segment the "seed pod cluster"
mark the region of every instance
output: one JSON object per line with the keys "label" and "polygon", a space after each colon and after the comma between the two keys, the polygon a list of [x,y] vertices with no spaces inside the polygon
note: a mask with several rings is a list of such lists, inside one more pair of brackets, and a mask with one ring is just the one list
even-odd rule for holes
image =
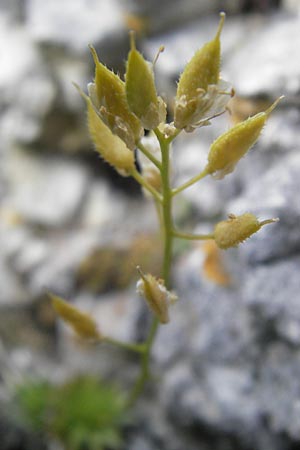
{"label": "seed pod cluster", "polygon": [[223,249],[227,249],[231,247],[234,247],[243,242],[248,238],[255,233],[260,230],[261,227],[267,224],[277,222],[279,219],[271,219],[259,222],[256,216],[250,213],[245,213],[245,214],[237,216],[230,214],[227,220],[219,222],[215,227],[214,232],[214,238],[216,243],[219,248]]}

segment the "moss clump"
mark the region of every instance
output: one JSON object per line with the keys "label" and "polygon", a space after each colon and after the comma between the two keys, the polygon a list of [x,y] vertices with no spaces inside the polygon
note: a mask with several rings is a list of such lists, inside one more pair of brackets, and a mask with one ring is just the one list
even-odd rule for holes
{"label": "moss clump", "polygon": [[125,423],[126,413],[124,396],[115,386],[108,384],[90,376],[81,376],[62,385],[56,386],[44,381],[29,381],[17,387],[16,397],[22,419],[32,428],[36,431],[50,435],[60,440],[67,450],[95,450],[116,449],[120,448],[122,441],[121,427]]}

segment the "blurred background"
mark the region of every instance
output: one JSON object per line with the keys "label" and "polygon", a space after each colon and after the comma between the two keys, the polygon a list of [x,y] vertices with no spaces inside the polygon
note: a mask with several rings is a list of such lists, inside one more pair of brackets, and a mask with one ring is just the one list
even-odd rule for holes
{"label": "blurred background", "polygon": [[[293,450],[300,448],[300,124],[300,0],[23,0],[0,0],[0,450],[93,450],[112,449],[135,450]],[[239,248],[220,253],[212,244],[176,245],[173,281],[180,300],[172,310],[171,323],[160,330],[153,354],[155,382],[137,405],[131,418],[124,413],[122,394],[132,383],[138,371],[138,361],[130,355],[107,346],[84,346],[55,317],[45,293],[52,290],[94,316],[102,331],[117,339],[143,341],[151,315],[135,291],[136,265],[159,276],[161,259],[155,211],[133,180],[120,177],[93,152],[86,127],[85,104],[72,85],[73,80],[84,89],[93,78],[94,68],[87,44],[94,44],[102,62],[122,74],[128,50],[128,29],[136,29],[139,48],[151,62],[162,44],[166,47],[155,66],[158,89],[169,105],[170,117],[177,78],[194,51],[214,36],[221,10],[228,14],[222,35],[222,78],[231,82],[237,93],[230,105],[231,114],[214,120],[212,125],[191,134],[182,133],[173,146],[174,184],[179,185],[203,169],[211,142],[235,123],[269,106],[280,94],[286,97],[272,114],[258,143],[232,174],[221,181],[206,179],[179,195],[175,209],[176,221],[183,230],[206,233],[229,213],[253,212],[261,219],[280,217],[280,223],[265,228]]]}

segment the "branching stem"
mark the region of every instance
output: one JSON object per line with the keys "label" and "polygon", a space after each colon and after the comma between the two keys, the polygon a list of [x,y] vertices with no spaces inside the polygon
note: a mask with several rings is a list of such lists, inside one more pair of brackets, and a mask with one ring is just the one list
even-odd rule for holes
{"label": "branching stem", "polygon": [[139,141],[138,147],[141,152],[159,169],[161,172],[161,162],[154,157],[151,153],[152,152],[148,151],[146,147],[140,142]]}
{"label": "branching stem", "polygon": [[[161,167],[162,187],[162,199],[161,203],[162,215],[162,228],[164,239],[163,271],[162,276],[165,282],[166,287],[169,287],[170,281],[170,271],[172,256],[173,233],[172,206],[172,193],[170,185],[170,163],[169,148],[171,140],[165,138],[161,132],[156,128],[155,133],[160,144],[162,159]],[[152,322],[148,336],[144,346],[144,350],[141,356],[141,363],[140,372],[129,396],[128,405],[132,406],[143,390],[150,377],[150,373],[149,366],[152,347],[159,327],[159,320],[155,317]],[[158,199],[154,196],[156,201]]]}
{"label": "branching stem", "polygon": [[107,337],[106,337],[101,340],[101,343],[106,343],[111,344],[118,347],[122,348],[122,349],[134,352],[141,354],[145,352],[145,345],[143,344],[136,344],[124,342],[119,340]]}
{"label": "branching stem", "polygon": [[201,173],[195,176],[188,181],[182,185],[172,190],[172,196],[174,196],[181,192],[192,185],[199,181],[203,178],[209,174],[205,169],[204,169]]}
{"label": "branching stem", "polygon": [[174,237],[186,240],[205,240],[214,239],[214,234],[199,235],[195,234],[186,233],[175,230],[172,230],[172,233]]}
{"label": "branching stem", "polygon": [[140,174],[136,169],[133,169],[130,173],[131,176],[143,187],[151,193],[157,202],[162,203],[162,198],[158,191],[151,186]]}

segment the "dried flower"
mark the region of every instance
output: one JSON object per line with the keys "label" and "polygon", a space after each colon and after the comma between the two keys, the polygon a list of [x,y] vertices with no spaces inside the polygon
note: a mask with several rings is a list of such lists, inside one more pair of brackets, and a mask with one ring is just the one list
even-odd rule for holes
{"label": "dried flower", "polygon": [[161,323],[165,324],[169,322],[169,305],[174,303],[177,299],[177,297],[174,293],[167,290],[164,284],[164,281],[156,278],[150,274],[144,274],[138,266],[138,269],[141,277],[137,284],[137,289],[138,293],[144,297],[147,302],[149,307],[152,311],[157,317]]}

